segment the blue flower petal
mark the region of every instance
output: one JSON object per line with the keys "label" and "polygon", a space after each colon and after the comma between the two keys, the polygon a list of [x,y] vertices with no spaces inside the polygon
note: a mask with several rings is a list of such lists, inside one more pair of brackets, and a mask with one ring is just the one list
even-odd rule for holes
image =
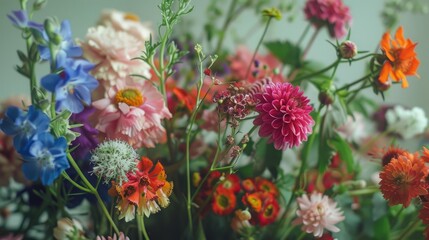
{"label": "blue flower petal", "polygon": [[45,76],[41,79],[41,85],[47,90],[51,92],[55,92],[56,89],[58,84],[61,79],[62,78],[58,75],[56,74],[49,74]]}
{"label": "blue flower petal", "polygon": [[78,85],[76,86],[75,87],[75,94],[79,99],[85,103],[85,104],[90,105],[91,101],[91,92],[86,86],[82,85]]}
{"label": "blue flower petal", "polygon": [[34,181],[38,179],[40,174],[40,167],[37,162],[33,161],[27,161],[23,163],[22,168],[23,173],[26,178],[32,181]]}

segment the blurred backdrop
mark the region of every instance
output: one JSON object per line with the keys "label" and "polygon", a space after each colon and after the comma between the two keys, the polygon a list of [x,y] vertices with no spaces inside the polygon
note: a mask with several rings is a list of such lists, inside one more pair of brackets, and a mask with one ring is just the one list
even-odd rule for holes
{"label": "blurred backdrop", "polygon": [[[141,20],[151,22],[153,27],[158,25],[161,19],[160,12],[157,7],[158,1],[152,0],[95,0],[91,1],[85,0],[49,0],[45,9],[37,13],[33,20],[42,22],[46,16],[55,16],[61,20],[66,19],[70,20],[73,34],[75,38],[84,38],[88,28],[94,26],[102,10],[112,8],[122,11],[132,12],[139,16]],[[409,89],[402,89],[399,85],[395,85],[386,95],[386,103],[399,103],[409,106],[420,106],[429,114],[428,96],[429,82],[429,15],[408,13],[400,13],[398,23],[404,27],[405,36],[419,43],[416,51],[421,62],[419,71],[420,80],[414,77],[409,78],[410,85]],[[29,95],[29,87],[26,80],[14,71],[14,66],[20,62],[16,54],[16,49],[24,49],[25,43],[20,37],[20,32],[11,25],[6,16],[11,11],[19,8],[19,0],[0,0],[0,74],[0,100],[15,95]],[[344,0],[344,3],[350,7],[352,16],[352,33],[351,38],[357,45],[360,50],[374,51],[384,31],[380,15],[384,5],[384,1],[362,0],[363,1]],[[257,15],[253,10],[242,14],[238,20],[231,27],[225,41],[226,46],[231,50],[238,44],[243,44],[247,46],[253,51],[263,31],[261,15]],[[267,33],[266,40],[289,39],[296,42],[307,24],[302,13],[304,1],[295,1],[297,6],[290,16],[284,16],[281,21],[274,21]],[[188,28],[198,40],[204,33],[203,25],[208,21],[206,12],[211,0],[196,0],[192,2],[195,7],[193,11],[181,24],[181,28]],[[325,29],[310,50],[308,57],[319,61],[327,65],[334,61],[336,57],[332,47],[325,40],[330,39]],[[364,66],[360,65],[347,66],[343,64],[338,72],[337,76],[341,82],[350,82],[363,75]],[[42,68],[38,70],[39,77],[48,72]],[[216,0],[225,2],[222,6],[227,7],[231,0]],[[380,97],[373,96],[377,101],[382,101]],[[224,20],[223,21],[214,24],[221,26]],[[293,22],[288,21],[290,17],[294,18]],[[369,90],[368,95],[374,95]],[[266,51],[262,47],[260,51]]]}

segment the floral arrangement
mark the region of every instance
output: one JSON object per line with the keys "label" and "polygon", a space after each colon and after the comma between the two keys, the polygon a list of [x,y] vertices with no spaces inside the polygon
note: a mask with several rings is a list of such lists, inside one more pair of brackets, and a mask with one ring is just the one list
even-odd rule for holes
{"label": "floral arrangement", "polygon": [[[205,26],[204,44],[197,43],[193,37],[176,30],[193,8],[190,0],[163,0],[159,2],[160,24],[155,28],[133,14],[114,10],[103,11],[96,25],[88,29],[86,36],[76,40],[72,33],[73,23],[51,17],[42,22],[33,21],[32,16],[45,6],[45,0],[19,0],[20,9],[6,15],[25,41],[26,49],[17,51],[20,62],[16,68],[22,79],[28,79],[30,96],[5,100],[1,105],[0,136],[0,239],[325,239],[429,239],[429,151],[421,140],[417,151],[400,147],[403,140],[424,139],[427,121],[424,111],[417,107],[410,108],[399,105],[378,105],[362,91],[370,89],[381,98],[392,88],[407,88],[419,73],[418,44],[407,37],[407,30],[398,25],[397,11],[425,9],[415,1],[386,1],[383,17],[386,31],[374,45],[376,51],[359,51],[351,33],[351,10],[340,0],[306,0],[303,11],[308,26],[297,43],[286,40],[265,41],[264,37],[271,23],[296,10],[297,3],[293,1],[273,7],[272,1],[232,0],[225,16],[219,14],[219,1],[211,2],[206,15],[211,19],[226,19],[220,30],[209,20]],[[257,46],[237,46],[230,52],[223,44],[229,26],[243,11],[253,8],[266,26]],[[329,65],[308,60],[307,55],[320,31],[328,31],[335,61]],[[367,66],[363,75],[344,84],[336,76],[337,69],[361,61]],[[39,73],[38,65],[49,64],[49,72]],[[315,89],[319,97],[310,101],[309,88]],[[309,32],[314,32],[306,46],[301,44]]]}

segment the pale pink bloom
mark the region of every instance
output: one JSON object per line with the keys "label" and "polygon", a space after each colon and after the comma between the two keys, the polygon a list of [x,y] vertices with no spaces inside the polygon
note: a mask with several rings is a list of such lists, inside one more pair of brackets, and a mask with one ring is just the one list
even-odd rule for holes
{"label": "pale pink bloom", "polygon": [[328,197],[321,194],[322,193],[314,192],[309,197],[307,194],[301,195],[303,196],[297,198],[299,208],[296,213],[298,218],[293,221],[293,224],[303,224],[301,229],[307,233],[312,233],[316,237],[320,237],[323,235],[324,229],[326,229],[332,232],[338,232],[341,230],[334,225],[344,220],[345,218],[342,213],[340,208],[337,208],[337,203]]}
{"label": "pale pink bloom", "polygon": [[141,75],[147,78],[151,77],[149,65],[140,60],[132,59],[140,56],[145,48],[143,41],[123,31],[118,31],[111,27],[98,26],[88,29],[85,41],[81,43],[84,53],[84,57],[96,65],[94,69],[91,72],[96,79],[99,80],[100,84],[106,92],[111,87],[130,78],[131,73]]}
{"label": "pale pink bloom", "polygon": [[[230,67],[232,75],[239,80],[247,81],[243,84],[249,83],[253,83],[257,81],[266,77],[270,77],[274,82],[284,82],[285,80],[281,73],[281,63],[271,54],[263,55],[257,54],[255,57],[255,61],[251,63],[253,53],[249,51],[245,46],[238,47],[235,55],[229,58],[230,63]],[[249,75],[247,72],[250,64]]]}
{"label": "pale pink bloom", "polygon": [[16,236],[12,234],[8,234],[8,235],[1,237],[0,236],[0,240],[22,240],[23,238],[23,236],[21,235],[16,235]]}
{"label": "pale pink bloom", "polygon": [[98,236],[97,235],[96,240],[130,240],[130,238],[126,236],[124,236],[126,235],[122,232],[121,231],[118,237],[115,233],[113,236],[114,237],[108,236],[107,238],[103,236]]}
{"label": "pale pink bloom", "polygon": [[341,137],[345,139],[349,142],[353,142],[359,144],[361,144],[363,141],[365,139],[370,135],[368,127],[366,123],[365,124],[365,119],[363,115],[359,113],[354,113],[353,116],[348,116],[346,121],[344,124],[337,128],[337,131]]}
{"label": "pale pink bloom", "polygon": [[135,37],[139,40],[143,42],[149,40],[152,33],[149,23],[145,22],[141,22],[138,16],[134,14],[130,13],[123,12],[112,9],[108,9],[103,11],[99,20],[99,24],[107,27],[111,27],[118,31],[123,31],[128,33]]}
{"label": "pale pink bloom", "polygon": [[336,38],[340,38],[344,36],[347,32],[346,26],[350,25],[351,19],[350,11],[348,7],[343,4],[342,0],[307,0],[304,10],[306,17],[316,28],[320,28],[326,25],[331,37]]}
{"label": "pale pink bloom", "polygon": [[127,142],[135,148],[146,147],[154,147],[158,143],[164,143],[166,140],[166,132],[160,121],[166,118],[171,118],[171,114],[165,104],[162,96],[150,81],[146,81],[142,84],[135,84],[127,86],[120,84],[111,88],[108,92],[107,97],[94,102],[93,106],[101,111],[96,117],[98,120],[96,127],[99,131],[105,134],[108,139],[119,139]]}
{"label": "pale pink bloom", "polygon": [[265,86],[263,92],[254,94],[257,104],[255,109],[259,114],[253,122],[255,125],[260,126],[259,133],[260,137],[269,137],[269,142],[274,143],[274,147],[279,150],[283,150],[297,146],[299,146],[302,142],[307,140],[307,135],[311,133],[314,121],[310,115],[310,113],[313,109],[309,103],[309,99],[305,96],[298,86],[296,87],[289,83],[272,83]]}

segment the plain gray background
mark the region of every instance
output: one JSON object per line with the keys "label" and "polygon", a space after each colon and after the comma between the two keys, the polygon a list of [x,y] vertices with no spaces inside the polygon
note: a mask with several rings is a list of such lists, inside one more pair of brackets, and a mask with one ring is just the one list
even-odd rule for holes
{"label": "plain gray background", "polygon": [[[73,34],[75,38],[84,38],[87,29],[95,24],[102,10],[112,8],[122,11],[132,12],[140,16],[141,20],[152,22],[152,26],[156,27],[161,18],[159,9],[155,6],[160,2],[153,0],[49,0],[46,8],[36,14],[35,21],[42,21],[47,16],[56,16],[60,19],[70,19]],[[410,88],[402,89],[399,85],[395,85],[386,95],[386,103],[399,103],[409,106],[418,106],[424,108],[425,112],[429,112],[429,108],[427,104],[429,84],[429,68],[428,64],[429,58],[429,15],[402,14],[400,23],[404,28],[405,36],[419,43],[416,49],[421,63],[419,70],[420,80],[414,77],[409,77]],[[0,37],[1,41],[0,48],[0,100],[11,96],[29,94],[28,81],[15,72],[14,66],[19,63],[16,53],[16,49],[24,49],[25,43],[20,37],[20,31],[10,25],[6,15],[11,11],[19,8],[19,0],[0,0]],[[384,30],[381,21],[380,14],[384,1],[364,0],[359,1],[353,0],[344,0],[344,3],[350,7],[352,16],[352,39],[358,46],[359,50],[366,50],[373,51],[380,40]],[[231,34],[226,37],[226,45],[230,50],[237,44],[236,40],[241,38],[242,44],[246,44],[252,51],[255,47],[264,28],[260,24],[260,16],[256,16],[253,11],[248,11],[240,17],[236,23],[231,26]],[[304,1],[297,1],[299,5],[295,21],[290,24],[285,17],[280,21],[273,21],[265,40],[289,39],[296,42],[306,25],[302,11]],[[205,10],[210,0],[193,0],[195,8],[193,12],[185,18],[185,23],[182,28],[188,27],[197,36],[201,36],[203,29],[203,23],[211,19],[206,19]],[[326,41],[329,37],[324,29],[309,53],[308,58],[315,59],[327,65],[335,61],[335,53],[330,45]],[[363,76],[363,65],[356,64],[351,67],[344,65],[338,70],[337,76],[342,83],[350,82]],[[39,77],[47,73],[44,68],[39,68]],[[225,7],[229,5],[229,0],[223,0]],[[370,91],[365,91],[370,97],[374,94]],[[218,24],[219,27],[223,22],[222,18]],[[262,47],[260,51],[266,51]],[[315,99],[315,95],[310,98]]]}

